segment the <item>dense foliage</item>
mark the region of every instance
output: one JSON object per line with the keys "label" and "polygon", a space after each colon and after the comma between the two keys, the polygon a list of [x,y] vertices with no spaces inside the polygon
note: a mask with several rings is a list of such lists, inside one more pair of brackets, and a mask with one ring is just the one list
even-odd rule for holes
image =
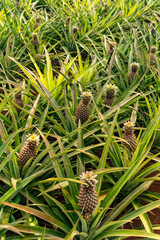
{"label": "dense foliage", "polygon": [[[27,0],[2,0],[0,4],[0,155],[0,235],[2,240],[32,239],[77,240],[115,240],[126,239],[130,236],[141,237],[147,239],[159,239],[159,235],[154,233],[154,229],[160,229],[160,225],[153,226],[146,213],[160,206],[160,194],[148,190],[154,180],[159,180],[160,107],[159,103],[160,83],[159,51],[160,33],[160,9],[159,0],[115,0],[41,0],[37,1]],[[91,203],[90,218],[86,219],[86,207],[83,207],[87,200],[83,200],[88,190],[84,186],[93,182],[94,194],[91,187]],[[136,218],[140,217],[143,227],[140,229],[125,229],[125,224]],[[85,179],[85,171],[92,172],[94,179]],[[29,141],[37,141],[32,151],[29,148]],[[83,102],[83,98],[89,96],[88,102]]]}

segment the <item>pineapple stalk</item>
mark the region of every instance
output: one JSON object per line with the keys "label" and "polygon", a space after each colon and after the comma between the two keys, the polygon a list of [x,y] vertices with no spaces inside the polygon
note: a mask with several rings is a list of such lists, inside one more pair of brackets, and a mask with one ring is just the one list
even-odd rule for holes
{"label": "pineapple stalk", "polygon": [[129,83],[138,77],[138,70],[139,64],[135,62],[136,63],[132,63],[131,66],[131,71],[128,76],[128,81]]}
{"label": "pineapple stalk", "polygon": [[90,221],[91,215],[97,204],[98,200],[96,189],[96,185],[98,181],[95,179],[97,176],[98,175],[93,175],[95,174],[91,171],[86,171],[85,173],[83,172],[80,176],[80,180],[88,185],[82,184],[81,185],[78,198],[79,201],[78,202],[79,207],[82,209],[83,213],[82,213],[84,217],[87,222]]}
{"label": "pineapple stalk", "polygon": [[38,137],[35,133],[31,135],[28,138],[26,143],[22,148],[19,155],[18,160],[18,161],[22,168],[27,162],[28,162],[28,160],[32,158],[32,163],[36,157],[37,153],[37,148],[39,144],[39,135]]}
{"label": "pineapple stalk", "polygon": [[127,142],[123,142],[123,145],[127,147],[131,153],[133,153],[137,146],[137,141],[136,137],[134,133],[134,126],[133,122],[129,121],[125,123],[124,124],[124,130],[123,139]]}
{"label": "pineapple stalk", "polygon": [[82,95],[82,99],[78,105],[78,107],[76,111],[76,118],[75,120],[78,124],[79,119],[81,122],[81,124],[85,123],[88,119],[90,115],[90,107],[89,105],[92,95],[90,92],[83,92]]}
{"label": "pineapple stalk", "polygon": [[110,106],[112,105],[115,99],[116,94],[118,89],[115,85],[111,84],[107,84],[104,89],[104,104]]}

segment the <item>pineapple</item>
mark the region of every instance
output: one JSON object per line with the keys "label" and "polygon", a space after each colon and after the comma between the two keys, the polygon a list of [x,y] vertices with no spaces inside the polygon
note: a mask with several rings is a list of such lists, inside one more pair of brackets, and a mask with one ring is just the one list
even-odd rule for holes
{"label": "pineapple", "polygon": [[[24,103],[23,105],[22,95],[22,92],[19,87],[18,89],[17,87],[16,92],[14,96],[13,101],[13,102],[17,104],[19,107],[23,108]],[[22,109],[18,108],[15,104],[14,107],[18,114],[22,111],[20,110]]]}
{"label": "pineapple", "polygon": [[34,28],[35,31],[40,25],[39,20],[40,22],[40,18],[38,17],[37,16],[36,21],[33,28]]}
{"label": "pineapple", "polygon": [[134,125],[133,122],[129,121],[125,123],[124,124],[124,130],[123,139],[127,141],[128,142],[123,142],[123,145],[127,147],[128,148],[130,152],[134,152],[135,148],[136,150],[137,145],[137,141],[136,137],[134,133],[134,128],[133,130]]}
{"label": "pineapple", "polygon": [[139,64],[135,62],[136,63],[132,63],[131,66],[131,71],[128,76],[128,81],[129,83],[138,77],[138,71],[137,73],[139,65]]}
{"label": "pineapple", "polygon": [[150,51],[150,66],[154,66],[155,64],[156,58],[155,54],[156,50],[156,47],[155,46],[151,46]]}
{"label": "pineapple", "polygon": [[39,45],[39,43],[38,34],[36,33],[32,33],[32,41],[34,45]]}
{"label": "pineapple", "polygon": [[111,106],[114,101],[118,88],[114,85],[110,84],[108,84],[105,86],[104,93],[104,104],[110,106]]}
{"label": "pineapple", "polygon": [[78,202],[79,207],[82,209],[83,213],[83,215],[86,221],[90,221],[90,219],[91,215],[97,204],[98,200],[96,189],[96,185],[98,181],[95,179],[97,176],[98,175],[93,175],[95,174],[91,171],[86,171],[85,173],[83,172],[80,176],[80,180],[88,185],[81,184],[81,185],[78,198],[79,201]]}
{"label": "pineapple", "polygon": [[18,159],[18,161],[22,168],[26,163],[27,163],[29,159],[33,158],[32,160],[33,162],[36,157],[37,153],[37,147],[39,144],[39,135],[38,137],[35,133],[31,135],[30,135],[27,140],[26,145],[23,146],[20,152]]}
{"label": "pineapple", "polygon": [[79,119],[81,122],[81,124],[85,123],[88,119],[90,115],[90,108],[89,103],[91,99],[92,95],[90,92],[83,92],[82,95],[82,99],[78,105],[78,107],[76,111],[76,118],[75,120],[78,124]]}

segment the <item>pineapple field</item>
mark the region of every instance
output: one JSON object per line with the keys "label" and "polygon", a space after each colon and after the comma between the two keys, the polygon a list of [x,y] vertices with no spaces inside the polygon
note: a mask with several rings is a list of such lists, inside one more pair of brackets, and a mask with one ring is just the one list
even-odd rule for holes
{"label": "pineapple field", "polygon": [[0,0],[0,7],[0,236],[2,240],[112,240],[160,239],[160,62],[160,0],[23,0]]}

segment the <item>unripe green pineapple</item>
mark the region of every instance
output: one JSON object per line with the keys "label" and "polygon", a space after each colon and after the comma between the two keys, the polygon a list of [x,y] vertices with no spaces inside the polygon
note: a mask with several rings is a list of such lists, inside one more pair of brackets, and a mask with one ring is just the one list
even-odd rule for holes
{"label": "unripe green pineapple", "polygon": [[[13,102],[17,104],[19,107],[23,108],[24,103],[23,105],[22,95],[22,92],[19,87],[18,89],[17,87],[16,92],[14,96],[13,101]],[[22,109],[18,108],[15,104],[14,107],[18,114],[22,111],[20,110]]]}
{"label": "unripe green pineapple", "polygon": [[39,135],[38,137],[35,133],[33,134],[28,138],[26,143],[22,148],[19,155],[18,160],[18,161],[22,168],[28,161],[31,157],[33,162],[36,157],[37,153],[37,147],[39,144]]}
{"label": "unripe green pineapple", "polygon": [[97,204],[98,200],[96,189],[96,185],[98,181],[95,179],[97,176],[98,175],[93,175],[95,174],[91,171],[86,171],[85,173],[83,172],[80,176],[80,180],[88,185],[81,184],[81,185],[78,198],[79,199],[78,204],[81,209],[82,209],[83,215],[86,221],[89,221],[92,213],[95,208]]}
{"label": "unripe green pineapple", "polygon": [[104,89],[104,104],[110,106],[113,104],[118,88],[114,85],[112,84],[107,84]]}
{"label": "unripe green pineapple", "polygon": [[134,126],[133,122],[129,121],[125,123],[124,124],[124,130],[123,139],[127,141],[122,144],[128,148],[130,152],[134,152],[135,148],[136,150],[137,145],[137,141],[136,137],[134,133]]}
{"label": "unripe green pineapple", "polygon": [[135,62],[136,63],[132,63],[131,66],[131,71],[128,76],[128,81],[129,83],[136,79],[138,76],[138,71],[137,73],[139,65],[139,64]]}
{"label": "unripe green pineapple", "polygon": [[155,64],[156,58],[155,54],[156,50],[156,47],[155,46],[151,46],[150,51],[150,66],[154,66]]}
{"label": "unripe green pineapple", "polygon": [[78,105],[78,107],[76,111],[76,118],[75,120],[78,124],[79,119],[81,122],[81,124],[85,123],[88,119],[90,115],[90,107],[89,105],[92,95],[90,92],[83,92],[82,95],[82,99]]}

